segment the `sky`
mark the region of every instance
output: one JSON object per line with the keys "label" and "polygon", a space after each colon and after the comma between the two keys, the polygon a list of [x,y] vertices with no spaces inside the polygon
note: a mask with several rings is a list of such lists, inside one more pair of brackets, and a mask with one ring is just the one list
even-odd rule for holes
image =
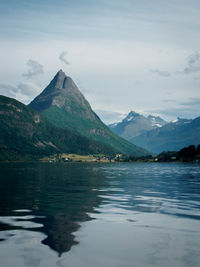
{"label": "sky", "polygon": [[147,115],[149,114],[158,115],[169,121],[178,118],[194,118],[200,115],[200,1],[194,0],[78,0],[0,0],[0,94],[15,98],[22,102],[27,104],[44,89],[60,69],[73,79],[92,107],[105,123],[120,121],[131,110]]}

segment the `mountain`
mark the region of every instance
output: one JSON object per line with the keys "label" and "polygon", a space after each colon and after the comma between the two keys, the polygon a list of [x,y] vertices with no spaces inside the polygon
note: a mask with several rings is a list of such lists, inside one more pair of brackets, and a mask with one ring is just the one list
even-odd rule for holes
{"label": "mountain", "polygon": [[177,151],[184,147],[191,145],[198,145],[200,142],[200,117],[196,117],[198,118],[192,120],[182,119],[178,118],[178,119],[172,122],[165,124],[163,127],[154,129],[138,136],[132,138],[130,141],[137,145],[139,145],[147,149],[152,152],[159,153],[163,151]]}
{"label": "mountain", "polygon": [[122,121],[118,123],[110,124],[109,127],[114,133],[128,140],[130,140],[134,137],[144,133],[150,130],[161,127],[167,123],[161,118],[157,116],[154,116],[150,115],[147,117],[133,111],[131,111]]}
{"label": "mountain", "polygon": [[84,136],[96,141],[100,142],[105,145],[110,147],[114,150],[120,153],[129,154],[133,154],[139,156],[148,154],[148,152],[143,149],[136,146],[117,136],[109,130],[109,129],[100,119],[95,113],[88,102],[70,77],[66,76],[64,72],[60,70],[49,84],[29,105],[30,107],[39,112],[49,121],[54,125],[61,128],[71,130],[77,132],[79,135]]}
{"label": "mountain", "polygon": [[56,127],[46,120],[42,115],[25,105],[14,99],[3,96],[0,96],[0,160],[6,160],[33,159],[40,158],[43,156],[55,153],[69,152],[74,153],[81,153],[85,154],[92,153],[96,154],[97,153],[116,153],[116,150],[97,141],[81,136],[73,131]]}

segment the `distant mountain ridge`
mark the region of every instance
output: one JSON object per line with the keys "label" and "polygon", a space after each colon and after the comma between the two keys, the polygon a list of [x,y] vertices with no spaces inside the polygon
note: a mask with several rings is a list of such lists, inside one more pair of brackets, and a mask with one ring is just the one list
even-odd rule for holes
{"label": "distant mountain ridge", "polygon": [[140,145],[145,148],[153,152],[158,153],[165,151],[177,151],[187,146],[192,145],[198,145],[200,142],[200,117],[193,119],[183,119],[179,118],[172,122],[165,124],[163,127],[154,129],[143,134],[133,137],[130,141],[136,145]]}
{"label": "distant mountain ridge", "polygon": [[57,127],[74,131],[78,134],[99,142],[107,146],[112,147],[112,149],[121,153],[128,154],[134,154],[139,156],[148,154],[148,152],[143,149],[136,146],[117,136],[112,132],[109,129],[100,119],[92,109],[90,105],[71,78],[65,75],[65,74],[61,69],[49,84],[29,105],[30,107],[39,112],[50,122]]}
{"label": "distant mountain ridge", "polygon": [[146,117],[144,115],[137,113],[133,111],[130,111],[129,113],[121,122],[115,123],[108,125],[111,130],[116,134],[128,140],[130,140],[134,137],[156,128],[161,127],[167,123],[167,122],[158,116],[154,116],[150,115]]}
{"label": "distant mountain ridge", "polygon": [[138,113],[132,111],[120,122],[111,124],[109,127],[113,132],[122,137],[126,139],[135,145],[140,146],[154,153],[160,153],[164,151],[175,150],[179,150],[183,147],[191,145],[198,145],[200,142],[200,117],[193,119],[188,119],[178,118],[173,121],[168,123],[158,116],[154,116],[150,115],[146,117]]}

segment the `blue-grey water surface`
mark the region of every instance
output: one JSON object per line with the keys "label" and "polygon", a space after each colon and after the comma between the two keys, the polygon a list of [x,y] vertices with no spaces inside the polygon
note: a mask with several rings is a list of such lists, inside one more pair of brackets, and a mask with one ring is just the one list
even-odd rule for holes
{"label": "blue-grey water surface", "polygon": [[66,163],[60,164],[9,163],[0,165],[1,170],[0,187],[0,267],[21,267],[25,266],[34,267],[42,266],[91,267],[131,267],[160,266],[165,267],[200,266],[200,164],[168,163],[124,163],[108,164]]}

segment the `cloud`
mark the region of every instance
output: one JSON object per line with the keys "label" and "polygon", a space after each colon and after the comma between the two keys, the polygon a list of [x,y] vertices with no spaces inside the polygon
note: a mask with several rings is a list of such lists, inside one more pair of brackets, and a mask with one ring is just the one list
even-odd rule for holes
{"label": "cloud", "polygon": [[30,97],[32,97],[39,93],[41,90],[42,89],[38,86],[32,83],[26,83],[20,82],[22,83],[19,83],[17,87],[20,93],[20,94]]}
{"label": "cloud", "polygon": [[103,110],[95,110],[95,111],[102,121],[106,124],[110,124],[112,123],[121,121],[125,116],[126,115],[118,112],[115,112]]}
{"label": "cloud", "polygon": [[13,86],[8,84],[0,83],[0,93],[1,95],[5,95],[11,97],[15,97],[17,92],[18,92],[18,88],[17,88]]}
{"label": "cloud", "polygon": [[161,117],[164,116],[169,119],[173,119],[178,117],[185,118],[193,118],[198,117],[200,116],[200,112],[199,108],[200,104],[200,98],[189,98],[188,100],[183,102],[175,103],[175,105],[168,108],[148,110],[149,113],[155,113],[161,116]]}
{"label": "cloud", "polygon": [[28,83],[20,82],[17,86],[13,86],[9,84],[0,83],[0,94],[3,95],[14,98],[16,98],[21,101],[27,103],[41,91],[41,88],[38,86],[32,83]]}
{"label": "cloud", "polygon": [[153,70],[149,70],[153,73],[159,74],[157,75],[164,77],[169,77],[171,74],[167,71],[163,71],[155,69]]}
{"label": "cloud", "polygon": [[30,59],[27,61],[27,65],[29,68],[27,73],[23,73],[22,75],[27,78],[32,78],[32,77],[37,75],[40,74],[44,73],[43,66],[44,65],[42,65],[38,62],[34,60]]}
{"label": "cloud", "polygon": [[193,107],[196,106],[200,107],[200,98],[189,98],[188,101],[182,102],[179,104],[182,106],[189,106]]}
{"label": "cloud", "polygon": [[70,64],[66,58],[67,52],[68,51],[63,51],[59,56],[60,61],[61,61],[67,65],[69,65]]}
{"label": "cloud", "polygon": [[189,56],[187,60],[187,68],[186,66],[183,72],[183,73],[187,74],[196,73],[194,72],[199,72],[200,70],[200,54],[199,52],[195,52]]}

